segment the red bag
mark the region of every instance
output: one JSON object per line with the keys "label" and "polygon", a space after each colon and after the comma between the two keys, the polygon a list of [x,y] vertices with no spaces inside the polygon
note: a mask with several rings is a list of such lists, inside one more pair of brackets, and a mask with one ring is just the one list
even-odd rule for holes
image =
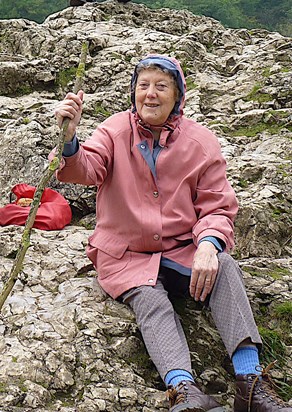
{"label": "red bag", "polygon": [[[57,192],[49,188],[45,188],[41,198],[41,202],[38,209],[33,227],[38,229],[47,230],[56,230],[61,229],[71,222],[72,216],[71,208],[65,198]],[[16,185],[12,188],[11,192],[15,194],[17,198],[15,202],[11,203],[0,209],[0,226],[15,225],[24,226],[30,210],[29,204],[34,195],[36,188],[26,184],[22,183]]]}

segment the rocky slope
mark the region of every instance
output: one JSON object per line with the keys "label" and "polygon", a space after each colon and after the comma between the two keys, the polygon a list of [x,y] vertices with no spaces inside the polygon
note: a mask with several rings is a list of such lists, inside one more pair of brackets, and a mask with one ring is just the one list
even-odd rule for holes
{"label": "rocky slope", "polygon": [[[57,131],[53,112],[57,103],[72,86],[82,42],[87,39],[90,43],[85,82],[85,108],[79,135],[82,140],[89,136],[99,122],[111,114],[129,108],[129,79],[135,63],[150,51],[171,55],[180,60],[186,74],[188,89],[185,114],[211,128],[217,133],[229,165],[228,175],[237,193],[241,208],[236,224],[237,245],[233,252],[243,269],[248,291],[266,346],[261,361],[266,362],[276,356],[280,365],[272,372],[287,400],[291,397],[291,307],[291,222],[289,218],[291,199],[291,160],[292,112],[291,39],[263,30],[227,30],[213,19],[195,16],[186,11],[150,10],[142,5],[129,3],[125,5],[110,0],[103,3],[89,4],[79,8],[69,8],[49,17],[42,25],[26,20],[0,21],[0,207],[8,203],[10,189],[15,183],[24,182],[35,185],[47,163],[47,155],[56,142]],[[145,351],[131,311],[125,306],[111,300],[99,289],[93,269],[85,255],[84,249],[94,221],[94,189],[59,183],[54,179],[49,186],[60,191],[69,201],[74,214],[74,224],[59,232],[34,231],[22,274],[2,311],[0,322],[0,411],[75,411],[142,412],[167,411],[164,388]],[[231,408],[234,391],[232,368],[208,312],[202,312],[190,303],[183,309],[178,301],[178,309],[187,313],[185,327],[189,338],[194,368],[204,389]],[[0,288],[8,275],[21,237],[22,227],[0,227]]]}

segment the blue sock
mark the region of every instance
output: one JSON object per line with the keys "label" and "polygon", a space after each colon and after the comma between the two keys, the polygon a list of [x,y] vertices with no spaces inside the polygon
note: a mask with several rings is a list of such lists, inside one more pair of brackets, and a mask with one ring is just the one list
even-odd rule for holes
{"label": "blue sock", "polygon": [[169,385],[177,386],[180,382],[185,381],[190,381],[194,382],[194,379],[191,373],[185,370],[178,369],[174,369],[174,370],[169,371],[166,375],[164,380],[167,387]]}
{"label": "blue sock", "polygon": [[259,364],[259,358],[258,351],[257,347],[253,346],[245,346],[243,347],[239,347],[234,353],[232,357],[232,361],[234,369],[236,375],[256,374],[260,374],[260,371],[257,371],[256,368]]}

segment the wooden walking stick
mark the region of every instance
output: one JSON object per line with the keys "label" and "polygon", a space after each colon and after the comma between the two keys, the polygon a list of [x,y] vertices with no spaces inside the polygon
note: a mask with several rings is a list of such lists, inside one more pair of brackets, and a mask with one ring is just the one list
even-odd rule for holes
{"label": "wooden walking stick", "polygon": [[[18,275],[21,271],[23,266],[23,261],[28,248],[30,245],[30,240],[31,232],[43,192],[46,186],[55,172],[58,168],[62,157],[62,153],[64,148],[65,138],[70,119],[66,118],[63,122],[58,139],[56,152],[55,156],[45,170],[39,182],[35,192],[28,217],[26,221],[20,245],[8,280],[5,284],[0,295],[0,312],[5,302],[16,282]],[[86,41],[82,46],[80,58],[80,62],[77,69],[75,83],[72,91],[76,94],[81,89],[82,83],[84,77],[86,60],[88,48],[88,44]]]}

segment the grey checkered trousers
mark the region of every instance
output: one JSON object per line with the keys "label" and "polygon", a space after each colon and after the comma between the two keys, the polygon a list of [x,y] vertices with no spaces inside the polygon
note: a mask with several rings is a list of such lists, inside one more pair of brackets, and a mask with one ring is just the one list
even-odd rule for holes
{"label": "grey checkered trousers", "polygon": [[[122,295],[123,302],[129,304],[134,311],[137,323],[143,337],[148,352],[162,379],[171,369],[183,369],[192,373],[191,361],[187,342],[178,316],[168,296],[168,292],[174,291],[181,292],[186,296],[188,293],[190,278],[180,274],[171,269],[161,268],[156,286],[141,286],[130,290]],[[241,342],[248,338],[260,347],[262,342],[257,329],[243,282],[241,271],[234,259],[226,253],[218,253],[219,267],[217,277],[209,299],[209,305],[212,316],[228,353],[230,357]]]}

